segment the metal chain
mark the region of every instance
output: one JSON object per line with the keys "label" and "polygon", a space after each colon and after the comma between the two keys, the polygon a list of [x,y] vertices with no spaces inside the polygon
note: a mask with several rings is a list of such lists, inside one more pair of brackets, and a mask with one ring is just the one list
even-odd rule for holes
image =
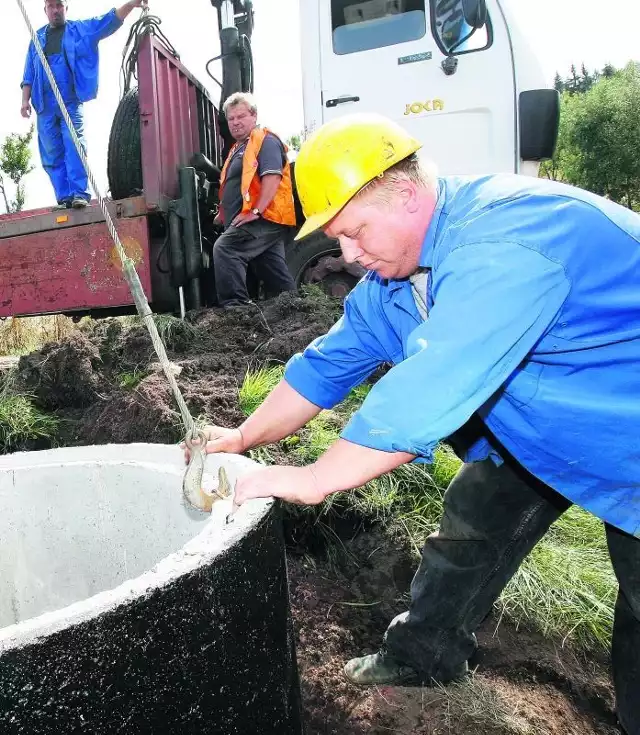
{"label": "metal chain", "polygon": [[[95,194],[121,261],[124,275],[130,289],[138,312],[149,332],[152,342],[181,414],[187,437],[194,439],[198,437],[197,428],[179,388],[166,353],[164,344],[153,319],[153,315],[132,259],[127,256],[105,202],[90,167],[83,147],[78,136],[41,45],[28,16],[22,0],[16,0],[29,31],[35,48],[46,74],[74,144]],[[147,12],[149,8],[143,8],[143,12]]]}

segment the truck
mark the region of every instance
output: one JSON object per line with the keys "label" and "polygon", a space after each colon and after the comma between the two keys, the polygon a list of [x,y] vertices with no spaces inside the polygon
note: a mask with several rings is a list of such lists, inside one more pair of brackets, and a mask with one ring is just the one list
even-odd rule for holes
{"label": "truck", "polygon": [[[553,155],[559,124],[559,96],[547,87],[541,69],[512,16],[512,0],[299,0],[305,136],[336,116],[354,112],[378,112],[397,121],[424,144],[422,153],[436,162],[441,174],[482,174],[506,172],[537,176],[539,162]],[[221,61],[220,95],[217,106],[204,85],[181,62],[173,49],[151,24],[142,27],[128,60],[130,73],[111,128],[108,157],[109,208],[126,251],[135,263],[146,295],[154,311],[175,314],[216,305],[212,252],[219,230],[214,223],[221,167],[233,142],[221,112],[224,101],[236,91],[252,92],[254,60],[251,45],[255,14],[252,0],[210,0],[216,15],[221,54],[208,62]],[[76,318],[109,316],[134,312],[134,306],[100,208],[94,203],[84,210],[53,211],[41,209],[0,216],[0,317],[62,313]],[[363,274],[361,267],[344,262],[338,244],[320,232],[286,245],[287,263],[297,284],[318,284],[334,296],[345,296]],[[249,270],[247,283],[254,298],[261,295],[260,275]],[[296,198],[298,226],[305,218]]]}

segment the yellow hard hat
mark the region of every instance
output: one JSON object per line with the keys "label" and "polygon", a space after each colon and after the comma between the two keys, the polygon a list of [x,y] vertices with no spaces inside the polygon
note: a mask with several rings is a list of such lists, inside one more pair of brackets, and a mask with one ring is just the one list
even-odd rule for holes
{"label": "yellow hard hat", "polygon": [[417,151],[423,145],[395,122],[377,114],[356,114],[342,117],[326,123],[303,144],[295,162],[295,175],[297,190],[306,220],[295,239],[300,239],[325,225],[368,183],[388,169]]}

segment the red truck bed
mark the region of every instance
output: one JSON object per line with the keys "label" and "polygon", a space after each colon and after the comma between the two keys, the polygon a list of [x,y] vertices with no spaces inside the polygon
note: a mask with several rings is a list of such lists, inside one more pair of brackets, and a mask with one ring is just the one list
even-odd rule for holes
{"label": "red truck bed", "polygon": [[[0,317],[38,314],[111,309],[133,304],[128,287],[122,275],[118,257],[101,212],[96,203],[83,210],[53,211],[42,209],[0,216]],[[142,196],[110,203],[109,208],[126,250],[134,260],[146,294],[151,299],[150,251],[146,202]]]}

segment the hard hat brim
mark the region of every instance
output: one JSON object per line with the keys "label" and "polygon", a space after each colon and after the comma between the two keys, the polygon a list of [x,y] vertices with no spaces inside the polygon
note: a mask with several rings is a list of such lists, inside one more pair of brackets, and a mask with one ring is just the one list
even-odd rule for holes
{"label": "hard hat brim", "polygon": [[322,212],[307,218],[294,239],[296,241],[300,240],[327,224],[331,220],[339,213],[343,206],[339,206],[330,208]]}

